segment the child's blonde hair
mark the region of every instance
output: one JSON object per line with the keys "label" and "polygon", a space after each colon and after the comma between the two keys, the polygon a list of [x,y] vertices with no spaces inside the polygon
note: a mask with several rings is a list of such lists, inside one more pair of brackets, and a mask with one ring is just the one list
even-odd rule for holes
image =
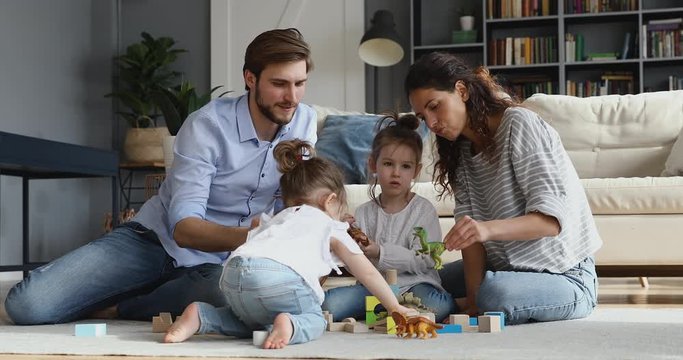
{"label": "child's blonde hair", "polygon": [[[369,157],[369,161],[376,165],[381,151],[385,147],[391,145],[404,145],[410,148],[414,152],[416,165],[419,165],[422,157],[423,147],[422,138],[417,131],[421,121],[413,114],[406,114],[399,116],[396,112],[380,119],[376,127],[380,129],[374,137]],[[369,197],[381,207],[381,203],[375,192],[378,184],[378,180],[375,176],[373,182],[368,190]]]}
{"label": "child's blonde hair", "polygon": [[346,207],[346,193],[344,187],[344,176],[341,170],[333,163],[325,159],[315,156],[315,150],[311,144],[303,140],[295,139],[280,142],[275,148],[273,153],[278,165],[278,170],[283,174],[280,180],[280,185],[283,201],[286,206],[294,206],[304,204],[313,205],[320,208],[319,199],[314,198],[318,190],[326,190],[337,195],[342,210]]}

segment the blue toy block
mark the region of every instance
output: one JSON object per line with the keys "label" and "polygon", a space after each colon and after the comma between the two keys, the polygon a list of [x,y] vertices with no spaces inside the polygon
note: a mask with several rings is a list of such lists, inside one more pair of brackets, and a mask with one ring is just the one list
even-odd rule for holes
{"label": "blue toy block", "polygon": [[484,315],[499,316],[500,320],[500,323],[501,331],[504,329],[505,325],[505,316],[503,312],[487,311],[489,312],[485,312]]}
{"label": "blue toy block", "polygon": [[398,296],[399,294],[400,289],[398,285],[389,285],[395,295]]}
{"label": "blue toy block", "polygon": [[105,336],[107,332],[105,323],[98,324],[75,324],[75,336],[80,337],[94,337]]}
{"label": "blue toy block", "polygon": [[472,326],[478,326],[478,318],[476,317],[470,317],[469,320],[469,325]]}
{"label": "blue toy block", "polygon": [[449,333],[462,333],[462,326],[459,324],[439,324],[443,326],[443,328],[441,329],[436,329],[436,333],[440,334]]}

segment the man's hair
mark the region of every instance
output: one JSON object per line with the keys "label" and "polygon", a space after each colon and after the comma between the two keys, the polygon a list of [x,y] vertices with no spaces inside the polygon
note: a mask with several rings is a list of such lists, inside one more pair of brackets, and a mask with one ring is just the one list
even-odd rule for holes
{"label": "man's hair", "polygon": [[[262,71],[270,64],[300,61],[302,60],[306,62],[306,70],[308,74],[313,68],[313,63],[311,57],[309,45],[305,42],[301,33],[295,28],[290,28],[286,29],[275,29],[264,32],[257,36],[247,47],[244,60],[243,73],[246,69],[255,74],[258,80]],[[245,90],[249,90],[245,83]]]}

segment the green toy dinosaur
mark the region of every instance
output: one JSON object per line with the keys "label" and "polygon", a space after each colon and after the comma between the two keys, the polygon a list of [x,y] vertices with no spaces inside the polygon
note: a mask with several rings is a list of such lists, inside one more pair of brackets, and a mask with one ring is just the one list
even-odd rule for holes
{"label": "green toy dinosaur", "polygon": [[414,231],[413,235],[419,239],[422,248],[416,251],[416,255],[423,254],[428,255],[434,260],[435,264],[434,269],[438,270],[443,268],[442,261],[440,256],[445,250],[444,244],[441,242],[427,242],[427,233],[425,229],[421,227],[414,227]]}

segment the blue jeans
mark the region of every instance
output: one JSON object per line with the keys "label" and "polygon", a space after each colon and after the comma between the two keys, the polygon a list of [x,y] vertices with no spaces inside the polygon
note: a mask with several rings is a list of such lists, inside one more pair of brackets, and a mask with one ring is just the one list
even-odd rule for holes
{"label": "blue jeans", "polygon": [[216,333],[245,338],[252,336],[252,331],[265,329],[271,332],[274,319],[279,313],[286,313],[293,325],[293,335],[288,344],[306,343],[323,335],[326,325],[318,299],[313,290],[302,277],[290,268],[274,260],[263,258],[245,258],[237,256],[228,261],[220,286],[226,296],[229,305],[217,308],[205,303],[198,303],[199,307],[200,327],[198,333]]}
{"label": "blue jeans", "polygon": [[94,311],[117,305],[119,317],[123,319],[142,320],[148,321],[160,312],[169,312],[179,316],[187,305],[195,301],[204,301],[220,306],[225,305],[225,299],[218,286],[222,267],[218,264],[204,264],[187,268],[175,268],[172,259],[164,250],[154,232],[135,222],[129,222],[116,227],[113,231],[45,265],[30,272],[29,276],[10,290],[5,302],[6,311],[15,324],[28,325],[70,322],[86,317]]}
{"label": "blue jeans", "polygon": [[[590,315],[597,303],[597,288],[598,284],[593,257],[588,257],[563,274],[539,272],[487,271],[480,287],[477,299],[477,305],[481,313],[488,311],[502,311],[505,315],[507,324],[519,324],[533,322],[564,320],[582,318]],[[463,265],[461,260],[445,265],[439,273],[444,287],[454,298],[466,297]]]}
{"label": "blue jeans", "polygon": [[[329,311],[333,316],[335,321],[350,317],[358,319],[365,319],[365,297],[372,295],[362,284],[333,288],[327,291],[325,295],[325,300],[322,306],[324,310]],[[456,307],[453,299],[448,292],[442,291],[427,283],[420,283],[407,290],[422,300],[422,304],[433,311],[437,322],[440,322],[450,314],[455,312]]]}

